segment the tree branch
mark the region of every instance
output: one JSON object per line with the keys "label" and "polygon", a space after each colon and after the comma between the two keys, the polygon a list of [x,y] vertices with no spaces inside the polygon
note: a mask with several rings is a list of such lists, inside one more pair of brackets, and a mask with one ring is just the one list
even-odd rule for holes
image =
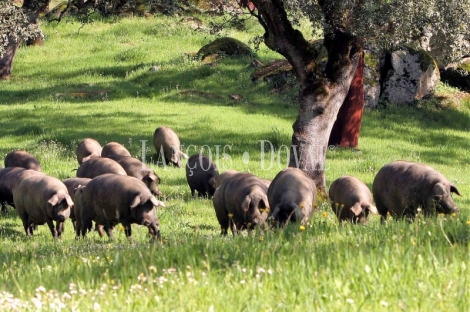
{"label": "tree branch", "polygon": [[284,56],[292,65],[299,81],[304,81],[309,80],[317,68],[311,57],[312,51],[310,46],[303,36],[301,32],[293,28],[291,23],[288,19],[282,0],[252,0],[259,12],[258,18],[265,31],[264,38],[265,42],[268,47]]}
{"label": "tree branch", "polygon": [[355,37],[350,34],[345,32],[338,28],[334,33],[325,36],[324,44],[328,52],[328,59],[325,71],[325,76],[334,83],[341,81],[343,77],[351,75],[351,71],[355,71],[358,59],[357,57],[363,50],[360,41]]}

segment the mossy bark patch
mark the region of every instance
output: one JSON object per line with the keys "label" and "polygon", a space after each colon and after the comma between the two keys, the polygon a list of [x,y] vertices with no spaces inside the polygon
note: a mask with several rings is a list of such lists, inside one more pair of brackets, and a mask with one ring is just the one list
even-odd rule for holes
{"label": "mossy bark patch", "polygon": [[365,66],[367,66],[371,68],[378,68],[379,64],[379,57],[375,54],[366,52],[364,55],[364,62]]}
{"label": "mossy bark patch", "polygon": [[459,64],[458,68],[467,71],[470,76],[470,58],[466,58],[468,59],[464,61]]}
{"label": "mossy bark patch", "polygon": [[437,68],[438,67],[436,62],[432,56],[431,55],[431,54],[424,50],[420,49],[416,49],[412,47],[408,46],[404,47],[413,55],[417,55],[419,58],[421,70],[424,72],[431,66],[435,68]]}

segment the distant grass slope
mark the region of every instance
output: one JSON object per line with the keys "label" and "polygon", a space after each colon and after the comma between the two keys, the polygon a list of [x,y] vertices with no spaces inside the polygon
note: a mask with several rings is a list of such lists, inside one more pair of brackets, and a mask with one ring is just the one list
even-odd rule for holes
{"label": "distant grass slope", "polygon": [[[296,224],[279,231],[232,237],[219,237],[220,230],[210,199],[191,199],[183,169],[157,165],[152,140],[153,131],[160,125],[172,126],[191,155],[202,148],[211,152],[221,171],[232,169],[251,172],[270,180],[287,164],[286,150],[297,111],[288,94],[279,97],[265,82],[251,83],[250,58],[220,59],[214,68],[186,56],[216,38],[206,32],[196,32],[172,18],[159,16],[151,19],[124,19],[114,23],[104,20],[83,27],[72,21],[43,25],[47,43],[42,47],[21,48],[15,60],[13,78],[0,84],[0,155],[15,149],[25,149],[38,157],[46,173],[62,179],[76,175],[75,147],[84,137],[93,137],[103,144],[110,141],[122,142],[135,157],[142,157],[142,140],[146,142],[145,157],[162,179],[161,190],[167,207],[158,210],[163,241],[152,245],[143,226],[134,225],[134,242],[128,243],[120,229],[115,229],[116,241],[101,240],[94,231],[84,240],[75,240],[71,223],[67,222],[65,235],[60,241],[54,243],[46,225],[39,226],[33,238],[27,238],[14,209],[0,219],[0,306],[15,310],[101,309],[107,311],[220,311],[381,310],[466,311],[470,302],[469,279],[470,199],[470,102],[461,100],[455,108],[442,109],[437,98],[414,107],[395,107],[364,113],[359,150],[331,149],[327,156],[327,185],[343,174],[355,175],[370,186],[377,171],[386,163],[399,159],[423,162],[434,167],[454,182],[464,196],[454,198],[461,209],[460,215],[418,220],[412,223],[390,221],[382,225],[374,215],[367,226],[339,225],[327,202],[320,202],[308,228],[302,232]],[[252,21],[246,33],[229,28],[225,34],[246,42],[261,29]],[[262,45],[257,55],[263,62],[280,57]],[[261,155],[262,140],[270,141],[276,148],[271,163],[270,144],[264,144],[266,155]],[[230,93],[242,94],[243,99],[236,104],[227,99]],[[440,92],[451,96],[457,91],[441,86]],[[184,89],[202,91],[181,93]],[[155,64],[160,70],[148,71]],[[203,91],[213,95],[204,97]]]}

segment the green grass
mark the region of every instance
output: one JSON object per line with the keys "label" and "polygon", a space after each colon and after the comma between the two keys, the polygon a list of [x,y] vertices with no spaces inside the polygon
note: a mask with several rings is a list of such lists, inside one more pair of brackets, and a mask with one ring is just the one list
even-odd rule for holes
{"label": "green grass", "polygon": [[[423,162],[434,167],[454,182],[464,196],[454,198],[461,209],[460,215],[418,220],[412,223],[390,221],[382,225],[374,215],[367,226],[339,225],[327,203],[322,203],[304,232],[296,224],[279,231],[222,237],[210,200],[191,198],[183,170],[152,165],[162,179],[161,189],[167,207],[158,210],[163,241],[151,244],[143,226],[133,226],[133,242],[129,243],[118,228],[115,241],[100,238],[93,231],[85,240],[75,240],[70,222],[60,242],[53,240],[46,226],[40,226],[33,238],[27,238],[14,209],[0,219],[0,309],[34,310],[41,305],[44,310],[100,309],[107,311],[267,311],[354,310],[467,311],[470,300],[469,279],[470,199],[470,102],[461,100],[454,108],[442,109],[436,97],[430,102],[421,102],[418,108],[392,106],[379,111],[365,112],[361,132],[359,151],[332,149],[327,156],[327,184],[345,173],[357,176],[370,186],[377,171],[386,163],[399,159]],[[156,162],[152,142],[153,131],[160,125],[170,126],[178,133],[184,146],[210,146],[215,156],[215,146],[220,144],[218,168],[253,172],[261,177],[272,179],[287,161],[284,149],[277,164],[277,148],[289,143],[297,111],[288,94],[280,96],[271,92],[269,84],[250,82],[250,58],[220,59],[214,68],[185,56],[216,38],[207,33],[195,32],[167,17],[159,16],[153,19],[125,19],[115,23],[100,20],[79,30],[80,25],[71,21],[43,26],[47,43],[42,47],[21,48],[15,60],[13,78],[0,84],[0,155],[19,148],[28,150],[40,159],[44,172],[62,179],[75,175],[75,147],[84,137],[93,137],[103,144],[112,140],[124,144],[135,157],[142,157],[141,140],[147,140],[146,160]],[[269,157],[265,157],[265,169],[261,168],[260,140],[270,140],[276,148],[276,162],[270,167]],[[245,33],[228,28],[224,33],[246,42],[261,29],[252,22]],[[221,98],[179,95],[180,91],[189,89],[213,93]],[[279,57],[262,45],[256,56],[264,62]],[[234,105],[226,96],[231,93],[243,94],[243,100]],[[441,85],[440,92],[451,95],[457,91]],[[161,71],[147,71],[154,64],[160,66]],[[224,147],[231,158],[221,158]],[[249,153],[249,161],[243,158],[244,151]]]}

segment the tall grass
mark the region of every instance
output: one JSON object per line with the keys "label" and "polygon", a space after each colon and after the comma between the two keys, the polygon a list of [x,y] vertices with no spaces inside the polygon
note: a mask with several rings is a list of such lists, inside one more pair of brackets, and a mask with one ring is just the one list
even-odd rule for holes
{"label": "tall grass", "polygon": [[[211,67],[187,56],[216,37],[204,32],[195,32],[171,18],[160,16],[150,19],[123,19],[113,23],[103,20],[84,27],[70,20],[59,24],[43,24],[47,43],[42,47],[20,48],[15,62],[13,79],[0,83],[0,153],[4,155],[14,149],[26,149],[38,157],[46,173],[62,179],[76,175],[75,147],[84,137],[93,137],[103,144],[112,141],[123,143],[135,157],[142,157],[142,140],[146,140],[145,158],[162,179],[161,190],[167,207],[158,209],[163,240],[152,244],[145,228],[134,225],[132,242],[128,242],[120,229],[116,229],[116,240],[110,241],[91,232],[86,239],[75,240],[70,222],[60,242],[53,240],[46,226],[40,226],[33,238],[27,238],[14,209],[0,218],[0,306],[15,310],[111,310],[205,311],[396,310],[467,310],[470,300],[469,281],[470,159],[470,103],[462,101],[457,108],[443,109],[440,105],[396,106],[365,113],[361,131],[360,150],[332,149],[327,154],[327,184],[345,173],[357,176],[370,186],[377,171],[386,163],[398,159],[423,162],[434,167],[454,182],[464,196],[454,198],[461,209],[460,215],[418,220],[412,223],[389,221],[382,225],[374,215],[367,226],[339,225],[327,202],[322,202],[305,231],[294,224],[281,230],[222,237],[210,199],[191,199],[183,169],[158,166],[152,143],[153,130],[160,125],[172,126],[191,155],[204,146],[210,147],[221,171],[232,169],[251,172],[271,180],[287,161],[283,146],[289,143],[297,111],[294,103],[286,103],[290,97],[274,94],[265,82],[251,83],[249,58],[224,58]],[[251,21],[246,32],[228,29],[224,33],[246,42],[252,35],[262,33]],[[256,56],[264,62],[279,57],[262,45]],[[261,155],[262,140],[269,140],[275,149],[273,164],[269,154]],[[194,93],[180,93],[184,89],[203,91],[220,97],[202,97]],[[243,94],[243,100],[234,105],[226,96],[231,93]],[[156,64],[160,71],[148,71]],[[264,144],[265,152],[270,151],[270,144]],[[456,92],[443,88],[446,93]]]}

